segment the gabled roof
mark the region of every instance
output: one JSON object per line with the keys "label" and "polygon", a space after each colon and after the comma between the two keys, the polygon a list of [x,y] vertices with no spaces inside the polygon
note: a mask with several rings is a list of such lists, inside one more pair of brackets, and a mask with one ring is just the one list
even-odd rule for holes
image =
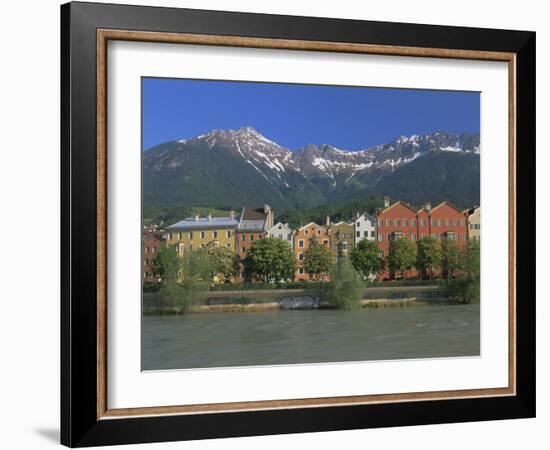
{"label": "gabled roof", "polygon": [[289,231],[292,231],[290,227],[287,225],[281,222],[278,222],[272,226],[268,231],[268,233],[269,233],[276,229],[280,227],[283,228],[284,228]]}
{"label": "gabled roof", "polygon": [[312,225],[314,225],[320,228],[327,229],[323,226],[319,225],[318,224],[314,222],[311,222],[303,226],[298,228],[298,230],[301,230],[310,227]]}
{"label": "gabled roof", "polygon": [[376,219],[375,218],[374,216],[366,212],[361,213],[358,218],[359,218],[363,216],[368,220],[374,223]]}
{"label": "gabled roof", "polygon": [[455,206],[450,202],[448,201],[443,201],[437,205],[430,210],[429,212],[431,213],[437,209],[444,205],[447,205],[455,210],[460,213],[463,214],[463,211],[462,211]]}
{"label": "gabled roof", "polygon": [[401,205],[405,207],[411,211],[415,213],[418,212],[406,203],[402,201],[399,201],[379,211],[379,213],[384,213],[388,211],[398,205]]}
{"label": "gabled roof", "polygon": [[263,207],[259,208],[249,207],[245,206],[243,209],[240,220],[238,224],[238,231],[245,232],[260,232],[264,231],[265,222],[267,217]]}

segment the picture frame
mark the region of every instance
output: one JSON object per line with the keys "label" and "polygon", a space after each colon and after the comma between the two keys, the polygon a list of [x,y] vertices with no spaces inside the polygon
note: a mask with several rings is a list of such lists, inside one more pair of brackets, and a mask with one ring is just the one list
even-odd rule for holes
{"label": "picture frame", "polygon": [[[61,443],[71,447],[169,441],[321,431],[534,417],[535,413],[535,148],[535,36],[533,32],[319,18],[72,2],[61,6],[61,225]],[[193,405],[150,406],[145,408],[111,409],[107,403],[107,365],[108,317],[107,300],[107,178],[107,138],[108,134],[107,101],[107,44],[111,41],[127,41],[283,50],[450,59],[499,61],[507,63],[509,75],[508,224],[509,283],[508,287],[509,382],[506,388],[400,393],[339,397],[294,398],[254,402],[211,403],[199,406]]]}

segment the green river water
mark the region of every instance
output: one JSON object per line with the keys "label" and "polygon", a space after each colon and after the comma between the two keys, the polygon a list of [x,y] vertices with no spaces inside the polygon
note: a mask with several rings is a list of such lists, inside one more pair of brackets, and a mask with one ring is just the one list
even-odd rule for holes
{"label": "green river water", "polygon": [[328,310],[273,311],[248,313],[200,313],[170,316],[144,316],[142,324],[142,370],[149,370],[310,363],[440,357],[473,356],[480,354],[480,331],[479,304],[473,305],[448,305],[372,308],[348,311]]}

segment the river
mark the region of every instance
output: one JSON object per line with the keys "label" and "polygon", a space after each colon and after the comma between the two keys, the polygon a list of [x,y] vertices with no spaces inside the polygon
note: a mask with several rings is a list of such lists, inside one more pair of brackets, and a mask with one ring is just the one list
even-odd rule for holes
{"label": "river", "polygon": [[329,310],[275,311],[248,313],[202,313],[168,316],[144,316],[142,324],[142,370],[174,369],[351,361],[379,360],[480,355],[480,332],[479,305],[436,305],[429,306],[370,308],[349,311]]}

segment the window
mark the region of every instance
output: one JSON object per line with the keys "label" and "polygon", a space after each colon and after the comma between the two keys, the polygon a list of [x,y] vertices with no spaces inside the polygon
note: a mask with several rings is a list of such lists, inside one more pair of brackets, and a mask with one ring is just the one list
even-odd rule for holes
{"label": "window", "polygon": [[427,219],[422,219],[421,224],[422,227],[426,227],[427,225]]}
{"label": "window", "polygon": [[356,233],[356,237],[359,238],[360,238],[361,234],[360,231],[357,231]]}
{"label": "window", "polygon": [[298,258],[301,262],[304,258],[304,254],[300,252],[299,254],[298,252]]}
{"label": "window", "polygon": [[433,226],[437,226],[437,220],[433,219],[431,221],[431,225]]}
{"label": "window", "polygon": [[155,247],[152,247],[151,249],[153,254],[154,252],[155,254]]}
{"label": "window", "polygon": [[148,253],[148,248],[147,245],[144,249],[144,253]]}
{"label": "window", "polygon": [[460,225],[460,219],[456,219],[455,221],[455,225],[458,226]]}
{"label": "window", "polygon": [[360,222],[358,221],[357,220],[356,225],[359,229],[360,227]]}
{"label": "window", "polygon": [[203,240],[205,239],[205,233],[206,232],[202,231],[200,233],[200,239]]}
{"label": "window", "polygon": [[401,226],[401,222],[400,219],[396,219],[395,225],[397,226],[395,227],[399,227]]}
{"label": "window", "polygon": [[392,219],[387,219],[387,226],[392,226]]}
{"label": "window", "polygon": [[255,234],[251,234],[250,237],[250,241],[254,241],[255,236],[253,235]]}
{"label": "window", "polygon": [[231,244],[227,243],[226,246],[229,250],[231,248]]}
{"label": "window", "polygon": [[368,233],[370,233],[368,231],[364,231],[364,234],[363,235],[365,238],[368,237]]}
{"label": "window", "polygon": [[168,240],[172,240],[172,233],[168,233],[167,236],[168,236]]}
{"label": "window", "polygon": [[417,235],[415,234],[411,234],[411,239],[412,241],[416,241],[417,239]]}
{"label": "window", "polygon": [[328,240],[324,239],[326,240],[323,240],[323,244],[326,246],[328,246]]}
{"label": "window", "polygon": [[447,224],[449,225],[447,226],[452,226],[453,224],[453,223],[452,219],[448,219]]}
{"label": "window", "polygon": [[378,240],[379,242],[383,242],[384,240],[384,234],[379,234],[378,236]]}
{"label": "window", "polygon": [[374,238],[375,236],[375,231],[371,231],[370,234],[371,232],[371,238]]}
{"label": "window", "polygon": [[217,231],[213,231],[213,238],[216,239],[218,238],[218,233]]}
{"label": "window", "polygon": [[304,268],[300,267],[299,270],[299,274],[304,274]]}
{"label": "window", "polygon": [[321,235],[321,230],[319,229],[317,229],[317,235]]}
{"label": "window", "polygon": [[189,239],[192,240],[193,238],[193,232],[191,232],[193,231],[189,232]]}
{"label": "window", "polygon": [[290,232],[287,236],[287,239],[290,241],[292,239],[292,235]]}
{"label": "window", "polygon": [[177,233],[177,239],[180,240],[181,240],[182,236],[182,233]]}
{"label": "window", "polygon": [[227,231],[226,234],[226,238],[230,238],[231,236],[231,231]]}
{"label": "window", "polygon": [[412,226],[416,227],[417,225],[417,219],[413,219],[412,222]]}
{"label": "window", "polygon": [[303,248],[304,246],[304,240],[299,240],[298,242],[298,246],[299,248]]}
{"label": "window", "polygon": [[308,235],[309,234],[309,230],[307,229],[305,230],[304,231],[304,235]]}
{"label": "window", "polygon": [[246,253],[246,248],[245,247],[241,247],[241,253]]}
{"label": "window", "polygon": [[351,233],[349,233],[348,236],[349,239],[352,239],[353,238],[353,234]]}
{"label": "window", "polygon": [[384,221],[383,219],[379,219],[378,221],[378,225],[379,227],[383,227],[384,225]]}
{"label": "window", "polygon": [[408,227],[409,226],[409,222],[408,219],[403,219],[403,225],[404,227]]}
{"label": "window", "polygon": [[243,234],[241,235],[241,239],[243,242],[246,241],[246,236],[247,235]]}

